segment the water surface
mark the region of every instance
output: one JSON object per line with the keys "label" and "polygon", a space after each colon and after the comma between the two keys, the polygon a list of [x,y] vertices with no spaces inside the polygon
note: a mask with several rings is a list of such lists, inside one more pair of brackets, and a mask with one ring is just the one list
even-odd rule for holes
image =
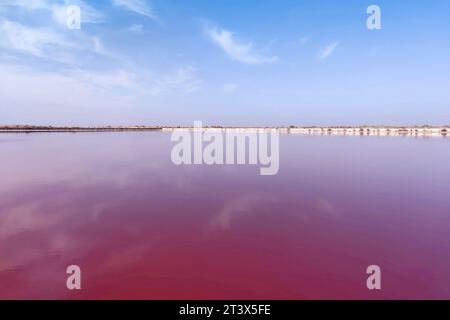
{"label": "water surface", "polygon": [[[170,134],[153,132],[125,132],[121,133],[80,133],[0,134],[0,298],[80,298],[219,299],[247,299],[450,298],[450,200],[449,191],[450,165],[450,140],[445,138],[309,136],[282,135],[280,141],[280,171],[276,176],[259,176],[259,167],[250,165],[206,166],[174,166],[170,159],[171,147]],[[82,272],[82,291],[69,291],[66,287],[66,267],[73,264],[80,265]],[[382,272],[382,291],[369,291],[366,286],[366,267],[372,264],[380,265]]]}

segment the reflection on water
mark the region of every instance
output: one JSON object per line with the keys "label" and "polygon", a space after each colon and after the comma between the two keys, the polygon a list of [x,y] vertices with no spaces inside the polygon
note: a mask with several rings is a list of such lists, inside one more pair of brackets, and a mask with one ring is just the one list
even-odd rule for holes
{"label": "reflection on water", "polygon": [[[156,299],[203,298],[233,299],[382,298],[450,298],[450,198],[448,194],[450,143],[448,139],[421,139],[397,137],[352,137],[280,136],[280,172],[274,176],[260,176],[258,166],[174,166],[170,159],[171,146],[170,133],[128,133],[0,134],[0,298],[152,298]],[[66,290],[66,267],[73,263],[82,268],[82,290],[77,292]],[[369,291],[366,287],[366,266],[378,264],[382,270],[382,291]]]}

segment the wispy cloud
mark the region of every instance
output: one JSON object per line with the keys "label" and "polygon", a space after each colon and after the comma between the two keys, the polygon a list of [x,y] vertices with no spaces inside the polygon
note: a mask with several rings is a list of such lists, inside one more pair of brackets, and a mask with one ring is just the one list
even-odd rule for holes
{"label": "wispy cloud", "polygon": [[154,74],[151,77],[145,72],[138,70],[131,71],[126,69],[119,69],[107,71],[96,71],[83,69],[79,69],[62,71],[58,74],[74,81],[80,83],[96,90],[100,89],[107,92],[109,91],[113,92],[117,89],[123,89],[137,97],[148,96],[156,96],[165,94],[178,93],[188,94],[199,90],[202,82],[196,75],[196,69],[190,66],[186,66],[176,69],[175,71],[161,74]]}
{"label": "wispy cloud", "polygon": [[105,17],[101,12],[84,2],[79,0],[73,0],[69,1],[65,0],[63,4],[54,4],[48,7],[52,11],[53,19],[61,26],[66,28],[67,14],[67,9],[69,5],[76,5],[80,7],[81,15],[81,24],[90,23],[101,23],[105,21]]}
{"label": "wispy cloud", "polygon": [[155,94],[175,91],[181,91],[188,94],[199,90],[201,85],[202,81],[195,76],[196,68],[189,66],[185,67],[178,68],[174,73],[164,75],[160,79],[156,81],[156,85],[151,92]]}
{"label": "wispy cloud", "polygon": [[75,5],[79,6],[82,13],[81,16],[81,23],[99,23],[104,22],[105,19],[103,14],[87,3],[81,0],[62,0],[58,1],[40,0],[2,0],[0,3],[0,8],[10,8],[23,10],[27,11],[42,10],[50,12],[54,21],[60,26],[65,27],[67,18],[67,7],[70,5]]}
{"label": "wispy cloud", "polygon": [[39,28],[30,28],[15,22],[7,20],[0,20],[0,47],[11,50],[17,51],[37,57],[47,59],[63,62],[67,62],[68,56],[64,54],[65,49],[73,48],[73,45],[51,29]]}
{"label": "wispy cloud", "polygon": [[0,20],[0,48],[33,56],[42,59],[54,61],[67,64],[72,64],[76,62],[83,62],[79,59],[81,54],[88,52],[118,60],[112,53],[105,49],[99,37],[95,36],[91,37],[79,32],[75,37],[68,38],[66,33],[62,32],[56,28],[40,27],[29,27],[16,22],[4,19],[6,20]]}
{"label": "wispy cloud", "polygon": [[123,71],[111,72],[94,72],[85,70],[52,72],[45,71],[38,69],[9,64],[5,65],[0,64],[0,77],[8,80],[0,86],[0,96],[2,96],[2,101],[5,105],[12,105],[25,106],[31,103],[42,110],[49,108],[58,108],[62,105],[68,110],[79,110],[87,106],[94,108],[103,108],[107,100],[110,108],[118,107],[124,107],[127,105],[124,99],[125,96],[116,88],[118,87],[127,89],[135,85],[134,76]]}
{"label": "wispy cloud", "polygon": [[122,7],[139,14],[155,20],[158,20],[158,18],[149,4],[144,0],[112,0],[112,1],[115,6]]}
{"label": "wispy cloud", "polygon": [[155,96],[174,93],[188,94],[199,90],[202,82],[196,75],[196,68],[189,66],[184,66],[173,71],[161,74],[154,74],[150,77],[146,72],[134,71],[130,71],[126,69],[99,72],[90,70],[81,70],[83,69],[62,72],[61,74],[76,81],[98,89],[111,90],[118,88],[127,89],[127,91],[132,93],[136,96]]}
{"label": "wispy cloud", "polygon": [[143,29],[143,25],[141,24],[135,24],[131,25],[128,29],[129,31],[136,32],[141,32]]}
{"label": "wispy cloud", "polygon": [[130,93],[137,97],[148,96],[155,96],[176,93],[188,94],[199,90],[202,82],[196,75],[196,69],[190,66],[185,66],[177,69],[175,71],[161,74],[154,74],[150,77],[147,73],[138,70],[132,71],[125,69],[121,69],[101,72],[81,69],[62,72],[61,74],[76,81],[91,87],[104,90],[125,89]]}
{"label": "wispy cloud", "polygon": [[255,51],[253,47],[253,43],[249,42],[240,42],[236,40],[233,33],[229,31],[224,29],[214,28],[206,28],[206,32],[209,37],[232,59],[244,63],[249,64],[253,64],[272,63],[278,60],[278,57],[274,56],[269,57],[261,55]]}
{"label": "wispy cloud", "polygon": [[325,59],[332,55],[339,44],[340,43],[336,41],[331,43],[325,47],[320,49],[318,53],[318,57],[321,59]]}
{"label": "wispy cloud", "polygon": [[80,82],[101,88],[110,89],[117,87],[128,89],[139,89],[140,85],[138,81],[138,77],[135,73],[125,70],[117,70],[106,72],[95,72],[87,70],[76,70],[72,71],[68,71],[64,75]]}
{"label": "wispy cloud", "polygon": [[124,69],[96,71],[85,69],[74,69],[54,71],[47,71],[16,65],[10,63],[6,65],[0,62],[0,78],[9,80],[0,86],[0,95],[5,105],[18,105],[22,106],[32,104],[46,110],[59,107],[62,102],[66,110],[90,110],[94,108],[100,110],[104,108],[107,100],[109,110],[120,110],[129,106],[130,101],[134,103],[147,103],[151,97],[181,94],[189,94],[200,89],[201,80],[196,77],[194,67],[182,67],[170,73],[155,75],[151,77],[142,72],[140,73]]}

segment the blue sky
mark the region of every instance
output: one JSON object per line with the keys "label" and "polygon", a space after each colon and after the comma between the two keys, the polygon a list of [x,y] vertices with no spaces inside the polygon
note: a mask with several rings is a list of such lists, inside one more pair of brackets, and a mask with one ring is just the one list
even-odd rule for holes
{"label": "blue sky", "polygon": [[[90,125],[121,124],[192,124],[194,120],[201,120],[206,124],[241,125],[412,124],[450,124],[450,2],[446,0],[424,1],[408,0],[319,0],[314,1],[202,0],[83,0],[0,0],[0,123],[11,124]],[[381,9],[382,30],[370,30],[366,27],[367,7],[376,3]],[[78,5],[81,9],[81,30],[70,30],[66,25],[68,5]]]}

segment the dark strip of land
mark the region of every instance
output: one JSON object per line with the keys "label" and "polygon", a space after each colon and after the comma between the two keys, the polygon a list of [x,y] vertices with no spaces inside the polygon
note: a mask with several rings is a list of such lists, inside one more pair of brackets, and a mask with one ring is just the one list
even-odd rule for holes
{"label": "dark strip of land", "polygon": [[336,126],[298,126],[254,127],[220,126],[216,125],[212,126],[195,127],[191,126],[96,126],[92,127],[74,126],[50,126],[28,125],[0,125],[0,133],[17,132],[104,132],[127,131],[162,131],[185,130],[193,130],[197,129],[219,131],[238,131],[242,132],[249,131],[257,131],[276,130],[282,133],[303,133],[307,134],[312,133],[335,134],[368,134],[391,135],[399,134],[406,135],[445,135],[450,134],[450,125],[437,126],[427,125],[398,126],[390,125],[384,125]]}

